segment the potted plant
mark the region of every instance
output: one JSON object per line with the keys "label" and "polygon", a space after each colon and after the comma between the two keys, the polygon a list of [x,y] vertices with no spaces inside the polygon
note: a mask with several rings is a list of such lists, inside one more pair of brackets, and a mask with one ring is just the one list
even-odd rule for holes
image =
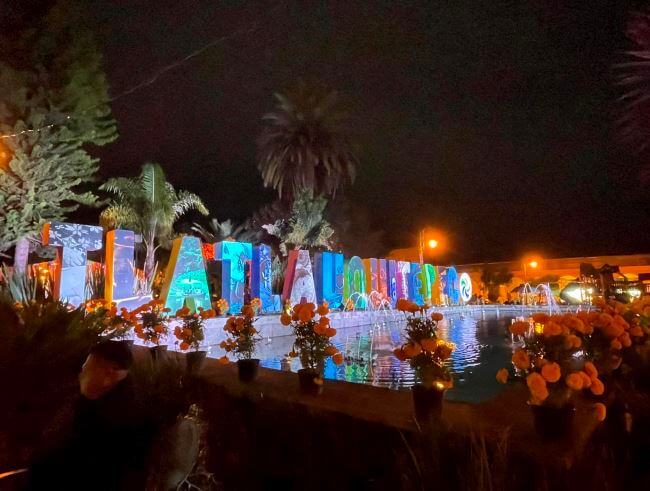
{"label": "potted plant", "polygon": [[201,366],[206,356],[206,351],[200,350],[201,344],[205,339],[204,326],[205,320],[216,316],[216,312],[211,309],[206,310],[200,307],[197,313],[192,313],[188,307],[184,307],[177,311],[175,317],[181,323],[174,328],[174,334],[177,339],[176,343],[181,351],[186,351],[191,350],[186,355],[186,363],[188,372],[193,373],[197,371]]}
{"label": "potted plant", "polygon": [[85,302],[85,312],[89,321],[95,324],[97,331],[108,339],[112,340],[125,342],[131,347],[133,343],[132,330],[134,323],[131,315],[126,308],[122,308],[118,311],[115,303],[110,303],[102,299],[94,299]]}
{"label": "potted plant", "polygon": [[323,369],[326,358],[331,356],[334,363],[338,365],[343,362],[343,356],[331,342],[331,338],[336,335],[336,329],[332,328],[328,316],[329,310],[326,301],[317,308],[314,303],[301,303],[296,305],[288,312],[284,312],[281,316],[281,323],[292,328],[295,338],[292,351],[289,356],[299,358],[303,368],[298,371],[299,380],[301,392],[313,395],[321,394],[323,387]]}
{"label": "potted plant", "polygon": [[[255,379],[258,370],[259,360],[254,358],[255,346],[260,337],[257,330],[254,326],[255,319],[254,317],[255,313],[252,305],[244,305],[240,315],[229,317],[224,327],[228,337],[219,344],[227,353],[232,353],[237,357],[238,373],[239,379],[243,382],[250,382]],[[229,363],[227,355],[221,358],[221,363]]]}
{"label": "potted plant", "polygon": [[169,319],[167,315],[171,309],[165,308],[162,300],[155,299],[135,309],[131,314],[136,323],[134,330],[137,337],[143,340],[144,344],[151,347],[152,357],[155,359],[167,350],[167,344],[160,344],[167,341]]}
{"label": "potted plant", "polygon": [[[558,440],[568,436],[572,425],[575,410],[574,401],[578,393],[588,389],[591,394],[599,396],[604,393],[605,388],[590,354],[585,349],[585,344],[593,332],[593,326],[575,314],[552,315],[541,313],[533,315],[534,328],[530,329],[530,322],[514,322],[510,327],[510,333],[523,339],[523,347],[515,350],[512,356],[512,362],[518,375],[525,379],[530,394],[529,403],[533,411],[535,428],[540,437],[545,440]],[[606,410],[604,404],[598,402],[594,406],[598,419],[604,419]],[[509,375],[507,369],[501,369],[497,374],[497,380],[502,383],[506,383]]]}
{"label": "potted plant", "polygon": [[430,316],[426,315],[427,305],[421,306],[404,299],[399,299],[395,307],[406,315],[405,343],[394,351],[394,355],[401,361],[408,360],[415,373],[417,383],[413,387],[413,397],[416,419],[420,421],[426,421],[441,416],[444,391],[453,387],[453,379],[446,363],[455,347],[453,344],[437,337],[437,330],[438,324],[443,318],[442,314],[435,312]]}

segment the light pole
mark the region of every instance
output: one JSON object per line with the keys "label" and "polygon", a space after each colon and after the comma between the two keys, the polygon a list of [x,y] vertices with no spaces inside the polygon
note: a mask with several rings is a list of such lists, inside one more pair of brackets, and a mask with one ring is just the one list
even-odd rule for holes
{"label": "light pole", "polygon": [[439,244],[438,240],[432,238],[427,241],[425,241],[425,229],[421,229],[419,232],[418,248],[419,250],[419,261],[422,266],[424,263],[424,255],[425,243],[431,249],[437,248]]}

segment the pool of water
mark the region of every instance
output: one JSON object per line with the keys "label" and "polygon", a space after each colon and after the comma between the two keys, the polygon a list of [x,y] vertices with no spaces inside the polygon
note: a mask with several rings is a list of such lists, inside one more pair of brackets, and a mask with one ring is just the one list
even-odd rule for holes
{"label": "pool of water", "polygon": [[[452,314],[439,324],[438,335],[457,346],[449,361],[455,384],[454,389],[445,393],[448,399],[478,402],[492,398],[504,387],[495,380],[496,370],[509,366],[512,350],[507,328],[514,315],[500,315],[494,312],[475,312],[463,314]],[[392,355],[393,349],[402,344],[404,323],[391,321],[353,328],[339,329],[332,341],[344,355],[346,361],[341,365],[337,366],[328,360],[325,367],[324,378],[398,389],[407,389],[414,384],[414,373],[407,362],[401,362]],[[260,358],[262,366],[282,370],[282,357],[292,349],[293,336],[280,336],[262,340],[255,355]],[[301,368],[299,360],[295,359],[291,361],[291,370],[296,371]]]}

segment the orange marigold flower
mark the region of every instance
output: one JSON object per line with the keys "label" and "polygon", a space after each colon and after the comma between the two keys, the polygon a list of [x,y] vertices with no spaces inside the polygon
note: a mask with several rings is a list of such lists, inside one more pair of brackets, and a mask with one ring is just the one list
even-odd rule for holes
{"label": "orange marigold flower", "polygon": [[515,335],[519,335],[521,336],[527,333],[530,327],[528,322],[521,321],[517,321],[517,322],[512,323],[509,327],[510,332]]}
{"label": "orange marigold flower", "polygon": [[291,324],[291,316],[285,312],[280,316],[280,320],[282,324],[282,325],[287,326]]}
{"label": "orange marigold flower", "polygon": [[437,349],[436,347],[435,356],[441,359],[441,360],[445,360],[448,359],[451,354],[453,350],[453,346],[449,343],[444,343],[440,344],[439,342]]}
{"label": "orange marigold flower", "polygon": [[332,356],[332,360],[336,365],[340,365],[343,361],[343,356],[341,353],[337,353]]}
{"label": "orange marigold flower", "polygon": [[337,332],[338,331],[334,328],[331,328],[329,327],[325,329],[325,335],[330,338],[335,336]]}
{"label": "orange marigold flower", "polygon": [[524,349],[519,349],[512,355],[512,363],[518,368],[524,370],[530,368],[530,359],[528,354]]}
{"label": "orange marigold flower", "polygon": [[319,318],[318,324],[319,324],[323,326],[328,327],[330,323],[330,321],[328,317],[323,316]]}
{"label": "orange marigold flower", "polygon": [[428,338],[420,341],[423,350],[430,352],[434,352],[438,345],[437,340],[436,338]]}
{"label": "orange marigold flower", "polygon": [[318,308],[316,312],[317,312],[318,315],[323,316],[328,314],[329,312],[328,304],[327,302],[323,302]]}
{"label": "orange marigold flower", "polygon": [[590,387],[592,383],[592,379],[586,372],[582,371],[578,372],[577,372],[581,377],[583,381],[583,388],[585,389]]}
{"label": "orange marigold flower", "polygon": [[409,302],[408,308],[406,309],[408,312],[413,314],[418,312],[421,310],[420,306],[413,302]]}
{"label": "orange marigold flower", "polygon": [[546,382],[542,376],[538,372],[533,372],[526,377],[527,385],[533,397],[542,401],[546,399],[549,394],[548,390],[546,386]]}
{"label": "orange marigold flower", "polygon": [[629,331],[629,334],[634,337],[641,337],[645,334],[644,333],[641,327],[637,325],[632,327],[631,327]]}
{"label": "orange marigold flower", "polygon": [[564,320],[564,325],[568,327],[569,329],[577,331],[581,333],[585,333],[585,326],[581,319],[575,316],[567,316]]}
{"label": "orange marigold flower", "polygon": [[598,371],[594,364],[592,362],[588,361],[584,364],[583,370],[590,378],[594,378],[598,376]]}
{"label": "orange marigold flower", "polygon": [[298,315],[298,319],[301,323],[305,323],[310,321],[314,316],[314,312],[309,310],[305,308],[303,308],[299,311]]}
{"label": "orange marigold flower", "polygon": [[558,381],[561,376],[561,372],[559,364],[551,362],[544,365],[541,370],[541,374],[546,381],[553,383]]}
{"label": "orange marigold flower", "polygon": [[393,353],[396,358],[401,361],[404,361],[408,359],[408,357],[404,350],[400,347],[393,350]]}
{"label": "orange marigold flower", "polygon": [[558,335],[562,333],[562,327],[558,324],[555,322],[549,321],[549,322],[545,324],[543,330],[543,334],[546,336],[551,336]]}
{"label": "orange marigold flower", "polygon": [[601,403],[595,403],[593,407],[595,411],[597,420],[602,422],[606,419],[607,409],[605,405]]}
{"label": "orange marigold flower", "polygon": [[579,337],[572,334],[569,334],[564,340],[564,347],[568,349],[574,348],[578,348],[582,345],[582,341]]}
{"label": "orange marigold flower", "polygon": [[509,371],[505,368],[499,369],[496,375],[496,379],[499,383],[504,384],[507,382],[509,375]]}
{"label": "orange marigold flower", "polygon": [[180,342],[180,349],[184,351],[190,348],[190,344],[186,342],[182,342],[181,344]]}
{"label": "orange marigold flower", "polygon": [[241,314],[249,318],[252,318],[254,315],[254,311],[252,306],[250,305],[244,305],[241,310]]}
{"label": "orange marigold flower", "polygon": [[150,339],[151,342],[155,344],[158,344],[159,342],[159,337],[157,336],[152,336]]}
{"label": "orange marigold flower", "polygon": [[410,303],[409,301],[403,298],[401,298],[397,300],[396,305],[396,309],[400,311],[407,311]]}
{"label": "orange marigold flower", "polygon": [[548,315],[544,313],[537,313],[532,316],[534,322],[542,324],[545,324],[550,319],[549,315]]}
{"label": "orange marigold flower", "polygon": [[591,392],[595,395],[602,395],[604,392],[605,387],[601,380],[597,378],[593,378],[592,380],[592,384],[590,388]]}
{"label": "orange marigold flower", "polygon": [[631,339],[628,333],[626,331],[625,333],[621,335],[618,339],[621,343],[623,347],[630,347],[632,344]]}
{"label": "orange marigold flower", "polygon": [[574,390],[578,391],[583,389],[584,383],[583,378],[578,371],[570,374],[565,378],[565,382],[568,387]]}
{"label": "orange marigold flower", "polygon": [[442,320],[444,315],[438,312],[433,312],[431,315],[431,319],[434,321],[438,322]]}
{"label": "orange marigold flower", "polygon": [[164,331],[164,327],[162,325],[158,324],[154,326],[154,331],[158,333],[163,333]]}
{"label": "orange marigold flower", "polygon": [[227,356],[226,357],[225,355],[217,359],[220,364],[226,365],[230,362]]}
{"label": "orange marigold flower", "polygon": [[327,329],[328,329],[325,325],[318,323],[314,326],[314,328],[313,329],[315,333],[321,335],[325,335]]}
{"label": "orange marigold flower", "polygon": [[336,347],[331,345],[325,348],[324,352],[327,356],[331,356],[337,353],[338,351]]}
{"label": "orange marigold flower", "polygon": [[615,350],[621,350],[622,348],[623,347],[621,342],[617,339],[613,339],[610,343],[610,347]]}

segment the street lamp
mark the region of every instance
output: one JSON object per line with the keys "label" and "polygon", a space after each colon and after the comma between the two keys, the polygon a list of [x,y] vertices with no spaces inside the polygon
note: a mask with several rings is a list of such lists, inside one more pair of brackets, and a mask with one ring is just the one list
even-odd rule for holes
{"label": "street lamp", "polygon": [[527,268],[529,267],[532,269],[537,269],[539,265],[538,261],[536,260],[531,260],[529,261],[524,261],[524,281],[527,281]]}
{"label": "street lamp", "polygon": [[426,241],[425,237],[426,229],[421,229],[419,232],[419,241],[418,245],[419,251],[419,258],[420,264],[424,264],[424,254],[425,244],[430,249],[436,249],[439,245],[439,241],[433,238]]}

